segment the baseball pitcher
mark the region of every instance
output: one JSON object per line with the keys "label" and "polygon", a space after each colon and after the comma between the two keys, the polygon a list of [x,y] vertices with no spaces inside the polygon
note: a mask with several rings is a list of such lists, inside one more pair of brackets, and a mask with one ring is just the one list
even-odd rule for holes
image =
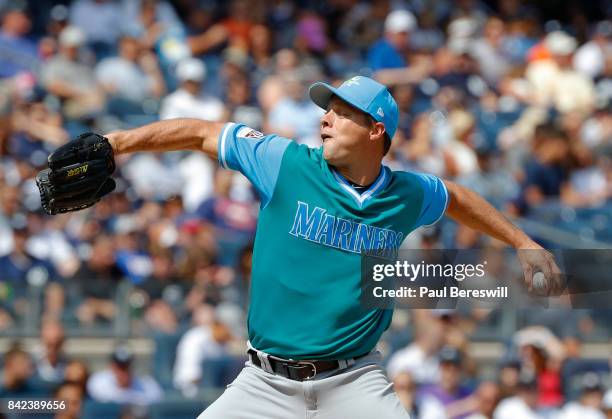
{"label": "baseball pitcher", "polygon": [[391,322],[392,310],[366,309],[360,305],[360,254],[366,250],[397,249],[405,237],[418,227],[435,223],[444,215],[505,242],[517,249],[541,249],[537,252],[518,252],[529,286],[535,271],[551,274],[559,272],[552,257],[477,194],[454,183],[431,175],[391,170],[382,164],[398,124],[398,106],[386,87],[369,78],[358,75],[336,88],[324,83],[314,83],[309,92],[311,99],[326,112],[320,121],[321,147],[313,149],[277,135],[265,135],[245,125],[189,119],[167,120],[103,137],[88,133],[62,147],[49,157],[49,168],[37,176],[44,209],[51,214],[81,209],[92,205],[115,188],[111,177],[115,155],[144,151],[194,150],[216,157],[223,167],[242,172],[254,185],[262,200],[254,251],[250,307],[248,317],[248,359],[243,371],[221,396],[200,415],[199,419],[336,419],[407,418],[380,363],[376,344]]}

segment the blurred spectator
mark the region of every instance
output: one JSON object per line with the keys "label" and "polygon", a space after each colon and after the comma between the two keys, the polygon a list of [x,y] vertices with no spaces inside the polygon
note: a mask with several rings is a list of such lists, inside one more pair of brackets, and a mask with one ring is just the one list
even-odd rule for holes
{"label": "blurred spectator", "polygon": [[526,374],[533,374],[537,381],[538,406],[549,410],[558,408],[563,404],[564,398],[562,384],[561,369],[565,356],[565,351],[561,342],[547,328],[540,326],[532,326],[520,330],[514,334],[514,342],[518,348],[521,365],[521,373]]}
{"label": "blurred spectator", "polygon": [[181,61],[178,65],[176,71],[176,75],[181,83],[181,87],[166,97],[161,104],[160,119],[169,119],[183,117],[199,118],[214,121],[220,121],[224,119],[224,106],[219,100],[213,97],[201,94],[202,86],[206,76],[206,68],[203,62],[195,58],[191,58]]}
{"label": "blurred spectator", "polygon": [[14,344],[3,356],[3,369],[0,378],[0,397],[5,398],[23,398],[40,396],[44,395],[44,390],[39,386],[34,378],[34,371],[31,358],[21,347],[19,344]]}
{"label": "blurred spectator", "polygon": [[393,380],[393,387],[402,405],[412,418],[419,418],[420,410],[416,395],[417,386],[409,372],[402,372],[397,374]]}
{"label": "blurred spectator", "polygon": [[15,220],[12,225],[13,229],[13,250],[7,255],[0,257],[0,272],[2,272],[3,280],[9,281],[15,283],[39,282],[44,283],[48,281],[53,281],[58,279],[57,274],[52,265],[45,261],[36,258],[29,253],[27,249],[28,229],[24,219],[22,220]]}
{"label": "blurred spectator", "polygon": [[419,13],[419,27],[410,36],[410,44],[413,50],[428,53],[443,46],[445,41],[445,36],[441,27],[437,24],[435,10],[427,9]]}
{"label": "blurred spectator", "polygon": [[306,75],[299,71],[295,71],[285,75],[283,78],[285,97],[275,104],[270,110],[267,130],[288,138],[295,139],[297,142],[306,144],[312,147],[320,145],[319,130],[319,121],[324,112],[313,103],[307,95]]}
{"label": "blurred spectator", "polygon": [[612,54],[612,43],[610,42],[612,34],[612,22],[608,21],[601,21],[596,24],[590,41],[578,48],[573,58],[573,65],[579,72],[592,79],[594,79],[603,73],[605,65],[606,57]]}
{"label": "blurred spectator", "polygon": [[497,153],[483,150],[480,150],[475,153],[478,160],[478,170],[468,173],[457,178],[457,182],[469,188],[482,195],[487,196],[490,203],[498,208],[503,208],[504,204],[514,199],[516,199],[519,193],[519,186],[509,170],[505,167],[501,161],[503,157]]}
{"label": "blurred spectator", "polygon": [[81,55],[79,50],[86,41],[85,34],[78,27],[68,26],[61,33],[59,39],[60,50],[58,54],[43,65],[42,72],[42,80],[48,91],[62,100],[64,113],[70,118],[76,119],[90,117],[101,111],[104,105],[104,97],[101,90],[96,82],[94,73],[91,67],[80,60]]}
{"label": "blurred spectator", "polygon": [[446,411],[447,416],[453,418],[464,418],[470,413],[473,407],[465,403],[465,399],[471,394],[471,390],[463,385],[462,358],[460,353],[457,349],[450,347],[443,347],[438,354],[439,362],[439,378],[438,382],[434,384],[424,385],[419,392],[419,397],[423,400],[421,418],[426,419],[442,418],[446,415],[439,413]]}
{"label": "blurred spectator", "polygon": [[77,315],[80,322],[86,325],[91,325],[98,319],[111,320],[115,316],[117,309],[114,299],[115,295],[115,287],[121,276],[114,255],[112,238],[104,236],[97,236],[91,248],[91,257],[78,269],[71,281],[79,288]]}
{"label": "blurred spectator", "polygon": [[66,365],[64,371],[64,382],[74,384],[78,386],[82,391],[84,395],[87,395],[87,383],[89,376],[89,369],[86,363],[80,360],[70,360]]}
{"label": "blurred spectator", "polygon": [[493,416],[494,419],[514,419],[518,418],[531,419],[541,419],[542,417],[536,412],[538,399],[537,392],[537,382],[535,376],[528,373],[523,373],[519,379],[517,396],[507,398],[501,401],[495,410]]}
{"label": "blurred spectator", "polygon": [[475,41],[470,50],[471,55],[475,58],[478,63],[480,72],[485,80],[492,86],[496,86],[503,76],[509,72],[511,68],[511,63],[506,51],[505,38],[505,24],[501,19],[494,17],[489,18],[484,28],[482,37]]}
{"label": "blurred spectator", "polygon": [[[59,277],[64,278],[72,276],[78,268],[80,262],[73,246],[68,236],[62,228],[62,222],[58,219],[47,219],[41,212],[28,212],[27,217],[28,227],[30,236],[27,243],[27,249],[34,256],[40,259],[45,260],[53,264],[54,268],[58,273]],[[35,190],[33,196],[26,195],[26,201],[29,205],[34,206],[30,201],[38,202],[38,194]]]}
{"label": "blurred spectator", "polygon": [[158,66],[156,57],[151,53],[143,49],[138,39],[130,36],[124,36],[120,39],[118,56],[106,58],[99,63],[96,68],[96,78],[110,97],[109,110],[114,114],[118,115],[143,112],[142,103],[148,99],[159,99],[165,91],[164,81]]}
{"label": "blurred spectator", "polygon": [[208,360],[225,360],[229,355],[227,345],[235,337],[231,334],[235,333],[230,324],[224,323],[219,311],[215,312],[213,306],[203,305],[194,311],[193,320],[194,326],[184,334],[178,345],[174,371],[174,385],[186,395],[193,395],[202,384],[209,385],[216,385],[220,383],[201,383],[203,374],[202,367],[204,362]]}
{"label": "blurred spectator", "polygon": [[443,154],[445,162],[446,174],[452,177],[466,176],[478,171],[478,159],[471,143],[472,136],[475,126],[475,121],[471,114],[465,110],[461,109],[450,111],[448,118],[449,127],[452,133],[443,147]]}
{"label": "blurred spectator", "polygon": [[148,406],[160,400],[163,394],[162,390],[152,377],[141,375],[137,375],[133,370],[133,354],[127,346],[117,346],[112,354],[111,361],[109,368],[95,373],[89,378],[87,385],[89,395],[96,401],[117,403],[122,404],[140,406]]}
{"label": "blurred spectator", "polygon": [[248,1],[244,0],[232,0],[229,4],[229,12],[227,16],[218,23],[211,27],[203,33],[189,38],[189,46],[193,55],[199,55],[210,51],[224,44],[231,48],[247,52],[249,48],[251,31],[255,23],[253,19],[259,8],[251,8]]}
{"label": "blurred spectator", "polygon": [[178,320],[175,311],[180,309],[180,303],[186,292],[185,284],[179,282],[176,274],[171,255],[167,253],[160,252],[152,256],[152,273],[138,286],[145,294],[148,302],[145,313],[145,319],[147,323],[152,329],[162,331],[166,333],[171,333],[175,332],[178,326]]}
{"label": "blurred spectator", "polygon": [[[50,19],[47,26],[47,32],[51,40],[57,41],[61,32],[65,27],[69,25],[69,16],[70,12],[67,6],[59,4],[54,6],[50,11],[49,16]],[[48,56],[43,57],[48,59]],[[53,45],[56,47],[58,45]]]}
{"label": "blurred spectator", "polygon": [[34,73],[38,70],[39,62],[36,43],[28,37],[31,27],[31,21],[26,11],[26,2],[11,1],[3,7],[0,7],[0,17],[1,21],[0,32],[0,79],[14,76],[23,71]]}
{"label": "blurred spectator", "polygon": [[[250,40],[252,63],[254,70],[250,78],[254,86],[258,86],[264,78],[272,74],[274,67],[273,48],[274,34],[268,26],[261,24],[257,24],[251,28]],[[245,75],[244,79],[248,82],[249,78]],[[232,84],[228,82],[228,89]],[[246,125],[253,126],[251,124]]]}
{"label": "blurred spectator", "polygon": [[21,199],[19,187],[14,186],[4,185],[0,189],[0,234],[0,255],[4,256],[12,251],[14,245],[13,236],[13,229],[12,224],[16,222],[23,225],[23,215],[19,212],[21,208]]}
{"label": "blurred spectator", "polygon": [[196,211],[197,217],[213,226],[217,242],[223,253],[222,258],[223,264],[231,266],[235,264],[239,251],[252,240],[255,233],[257,209],[253,202],[238,199],[232,193],[235,188],[235,181],[236,175],[231,171],[218,168],[214,180],[214,195],[202,203]]}
{"label": "blurred spectator", "polygon": [[463,99],[463,95],[467,94],[471,85],[468,83],[472,69],[466,65],[470,57],[465,52],[463,46],[446,45],[448,46],[436,50],[433,56],[431,75],[434,82],[432,92],[437,94],[434,98],[434,103],[438,106],[444,109],[452,110],[457,107]]}
{"label": "blurred spectator", "polygon": [[45,100],[46,92],[39,87],[35,87],[24,101],[16,106],[12,116],[12,133],[9,143],[12,155],[29,163],[34,167],[41,167],[45,165],[48,154],[55,148],[68,140],[68,134],[63,127],[63,118],[57,111],[49,107]]}
{"label": "blurred spectator", "polygon": [[581,393],[578,400],[566,404],[561,411],[558,417],[560,419],[571,419],[575,418],[586,419],[605,419],[605,415],[601,412],[604,392],[600,379],[596,373],[587,373],[582,378],[581,389]]}
{"label": "blurred spectator", "polygon": [[11,290],[12,300],[10,309],[17,318],[21,318],[25,315],[27,308],[27,291],[29,286],[41,287],[46,284],[45,291],[48,304],[43,309],[50,315],[57,315],[58,306],[63,299],[63,289],[50,284],[61,279],[54,268],[49,262],[33,257],[27,249],[28,229],[24,224],[25,220],[20,221],[16,220],[13,225],[13,250],[7,255],[0,257],[0,266],[1,278]]}
{"label": "blurred spectator", "polygon": [[557,31],[549,33],[544,41],[544,46],[550,57],[532,61],[527,67],[525,75],[530,84],[533,103],[539,106],[552,106],[561,113],[576,111],[584,115],[592,110],[595,105],[595,94],[592,80],[573,69],[572,64],[572,57],[577,45],[576,40],[564,32]]}
{"label": "blurred spectator", "polygon": [[612,196],[612,171],[611,156],[605,152],[605,147],[601,147],[595,150],[594,160],[594,164],[586,167],[574,170],[571,174],[566,188],[562,197],[564,204],[579,208],[584,207],[597,207],[605,204]]}
{"label": "blurred spectator", "polygon": [[58,384],[64,380],[65,369],[68,361],[63,352],[63,348],[65,340],[64,326],[56,320],[47,320],[42,323],[41,328],[40,340],[41,345],[36,354],[35,359],[36,371],[38,379],[45,383],[54,384]]}
{"label": "blurred spectator", "polygon": [[406,53],[409,46],[409,35],[416,29],[417,25],[416,19],[413,14],[405,10],[397,10],[390,13],[385,20],[384,29],[385,33],[383,38],[378,41],[372,46],[368,52],[368,64],[371,70],[374,72],[384,69],[393,69],[406,67],[407,63],[406,58]]}
{"label": "blurred spectator", "polygon": [[390,10],[390,4],[386,1],[363,2],[356,0],[344,2],[336,2],[335,6],[340,9],[338,10],[340,22],[335,25],[331,23],[330,28],[332,35],[337,31],[335,35],[343,50],[355,49],[360,53],[365,53],[378,39],[384,31],[384,25],[385,19]]}
{"label": "blurred spectator", "polygon": [[121,31],[124,25],[122,20],[126,17],[122,12],[121,7],[119,2],[115,0],[77,0],[70,5],[70,23],[83,31],[89,45],[95,52],[98,59],[102,59],[112,53]]}
{"label": "blurred spectator", "polygon": [[221,291],[219,285],[230,283],[233,278],[232,271],[227,268],[221,268],[216,264],[217,250],[214,233],[210,227],[194,222],[188,221],[181,228],[179,241],[189,247],[179,256],[179,275],[184,278],[193,278],[193,283],[184,301],[184,309],[190,314],[203,303],[207,303],[215,305],[221,303]]}
{"label": "blurred spectator", "polygon": [[327,33],[324,20],[314,11],[307,10],[303,10],[298,19],[296,26],[296,37],[294,42],[296,49],[304,54],[311,54],[322,55],[328,47]]}
{"label": "blurred spectator", "polygon": [[415,340],[408,346],[394,353],[391,357],[387,366],[389,377],[392,379],[403,371],[409,373],[418,385],[436,383],[439,378],[439,361],[437,355],[444,343],[443,328],[441,323],[438,318],[433,318],[431,323],[425,327],[420,327],[417,323]]}
{"label": "blurred spectator", "polygon": [[533,153],[526,161],[524,170],[525,176],[521,188],[521,197],[518,203],[518,209],[522,212],[528,211],[532,207],[536,207],[542,203],[548,198],[560,197],[563,185],[567,180],[569,174],[570,154],[570,148],[569,139],[565,133],[550,125],[542,125],[536,131],[532,145]]}
{"label": "blurred spectator", "polygon": [[129,33],[136,34],[140,34],[152,41],[156,41],[158,36],[165,32],[169,32],[179,29],[183,26],[170,2],[163,0],[135,0],[131,1],[124,1],[122,5],[123,22],[125,22],[125,30]]}
{"label": "blurred spectator", "polygon": [[520,380],[521,365],[519,359],[507,359],[503,361],[498,373],[498,380],[500,395],[500,399],[505,399],[514,396],[518,393],[518,389]]}
{"label": "blurred spectator", "polygon": [[114,239],[115,253],[115,260],[123,276],[135,285],[140,284],[146,276],[150,274],[152,267],[150,256],[142,246],[140,242],[141,236],[138,231],[138,226],[134,217],[126,215],[116,219],[115,224],[115,235]]}
{"label": "blurred spectator", "polygon": [[230,47],[241,48],[239,49],[248,50],[250,43],[250,36],[251,30],[254,24],[254,20],[260,12],[257,8],[252,8],[250,3],[246,0],[231,0],[229,4],[228,16],[223,19],[220,23],[227,32],[228,43]]}
{"label": "blurred spectator", "polygon": [[507,50],[514,64],[523,64],[530,50],[536,45],[539,40],[539,24],[536,17],[537,11],[528,11],[529,6],[524,5],[526,10],[518,17],[513,20],[507,21]]}
{"label": "blurred spectator", "polygon": [[475,413],[469,415],[466,419],[492,419],[494,411],[500,399],[500,394],[498,384],[488,381],[487,381],[480,384],[472,396],[475,407],[474,410]]}
{"label": "blurred spectator", "polygon": [[53,397],[57,400],[64,401],[67,407],[63,410],[59,410],[54,417],[54,419],[77,419],[81,418],[81,409],[85,398],[85,394],[83,390],[79,385],[69,382],[64,382],[56,390]]}
{"label": "blurred spectator", "polygon": [[[130,157],[129,161],[123,166],[123,174],[138,196],[143,198],[147,201],[154,202],[169,200],[183,191],[188,198],[194,199],[193,194],[200,198],[199,193],[204,193],[210,190],[210,185],[202,186],[198,188],[196,182],[204,182],[209,170],[206,157],[199,153],[190,153],[189,157],[179,159],[186,154],[176,153],[165,155],[146,153],[139,153]],[[189,174],[193,179],[187,178],[185,170],[188,168],[194,171]],[[128,224],[136,227],[137,221],[133,218]],[[147,172],[149,175],[145,177],[140,174]],[[199,175],[203,176],[194,181],[193,177],[197,177]],[[181,173],[177,177],[176,172]]]}
{"label": "blurred spectator", "polygon": [[242,123],[257,130],[262,130],[264,116],[261,110],[254,101],[251,90],[248,77],[244,75],[242,75],[229,80],[228,79],[226,95],[226,105],[228,109],[228,120],[238,123]]}

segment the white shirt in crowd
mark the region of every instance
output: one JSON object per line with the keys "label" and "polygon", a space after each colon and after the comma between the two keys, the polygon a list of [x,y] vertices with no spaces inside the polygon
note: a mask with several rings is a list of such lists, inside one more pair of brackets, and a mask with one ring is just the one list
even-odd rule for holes
{"label": "white shirt in crowd", "polygon": [[561,69],[556,63],[551,60],[539,60],[532,63],[527,67],[526,74],[526,78],[531,84],[531,90],[537,104],[544,106],[548,106],[553,105],[560,113],[566,113],[575,111],[582,112],[590,112],[595,104],[595,92],[593,83],[591,79],[572,69]]}
{"label": "white shirt in crowd", "polygon": [[594,41],[590,41],[581,46],[574,55],[573,60],[573,65],[575,69],[587,77],[594,78],[601,74],[605,66],[605,51]]}
{"label": "white shirt in crowd", "polygon": [[501,401],[495,410],[493,415],[493,419],[541,419],[541,416],[527,405],[521,397],[511,397]]}
{"label": "white shirt in crowd", "polygon": [[179,89],[169,95],[163,100],[160,112],[160,119],[187,118],[196,118],[205,119],[211,121],[220,121],[223,117],[224,107],[221,101],[213,97],[207,96],[195,96],[180,87]]}
{"label": "white shirt in crowd", "polygon": [[222,356],[226,353],[225,347],[214,340],[211,329],[207,326],[197,326],[192,328],[184,334],[178,344],[174,372],[174,385],[184,393],[188,395],[197,390],[198,383],[202,374],[202,364],[204,360],[218,358]]}
{"label": "white shirt in crowd", "polygon": [[137,64],[121,57],[110,57],[101,61],[96,67],[96,77],[99,82],[106,86],[113,86],[116,90],[116,95],[135,102],[143,101],[153,96],[155,81],[143,71],[141,67]]}
{"label": "white shirt in crowd", "polygon": [[409,372],[416,382],[420,384],[424,384],[437,382],[439,375],[439,363],[436,356],[426,354],[417,344],[412,344],[407,347],[394,353],[387,366],[389,377],[393,378],[402,372]]}
{"label": "white shirt in crowd", "polygon": [[87,389],[92,398],[101,402],[112,402],[122,404],[127,404],[145,406],[152,404],[160,400],[163,394],[162,390],[155,380],[151,377],[134,375],[130,388],[122,388],[118,384],[114,374],[111,370],[104,370],[93,374],[88,381],[87,385]]}
{"label": "white shirt in crowd", "polygon": [[79,0],[71,4],[70,11],[70,22],[84,31],[89,41],[94,42],[103,42],[109,44],[116,42],[120,35],[124,20],[120,4],[114,1],[109,1],[103,2],[92,0]]}
{"label": "white shirt in crowd", "polygon": [[422,401],[419,410],[420,410],[419,414],[418,419],[448,419],[444,405],[437,399],[432,396],[426,396]]}
{"label": "white shirt in crowd", "polygon": [[571,402],[566,404],[557,417],[557,419],[605,419],[604,414],[599,410],[581,404],[576,402]]}

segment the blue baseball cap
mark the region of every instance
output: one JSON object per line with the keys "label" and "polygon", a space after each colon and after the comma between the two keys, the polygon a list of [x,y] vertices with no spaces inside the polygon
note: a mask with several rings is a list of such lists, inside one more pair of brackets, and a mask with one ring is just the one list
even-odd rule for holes
{"label": "blue baseball cap", "polygon": [[321,108],[326,109],[331,98],[334,95],[356,108],[366,113],[375,119],[375,120],[384,124],[386,132],[390,139],[394,137],[398,124],[398,106],[388,89],[382,84],[370,78],[363,76],[356,76],[346,81],[337,89],[326,83],[320,82],[314,83],[309,90],[309,95],[312,101]]}

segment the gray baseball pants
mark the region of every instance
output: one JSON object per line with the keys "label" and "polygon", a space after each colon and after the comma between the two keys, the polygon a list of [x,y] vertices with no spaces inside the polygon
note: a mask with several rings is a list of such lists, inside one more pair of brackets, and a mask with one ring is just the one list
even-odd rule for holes
{"label": "gray baseball pants", "polygon": [[330,371],[316,376],[311,380],[300,382],[266,372],[248,361],[238,377],[230,384],[222,395],[200,415],[198,419],[387,419],[409,419],[409,415],[401,405],[380,363],[380,352],[374,352],[358,360],[352,367],[338,371]]}

